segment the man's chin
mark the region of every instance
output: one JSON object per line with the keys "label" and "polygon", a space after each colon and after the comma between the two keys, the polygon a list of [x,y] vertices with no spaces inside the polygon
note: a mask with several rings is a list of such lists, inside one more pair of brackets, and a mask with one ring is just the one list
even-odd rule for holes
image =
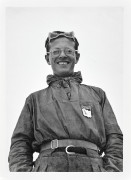
{"label": "man's chin", "polygon": [[68,77],[72,75],[74,73],[72,72],[64,71],[66,72],[60,72],[56,74],[55,75],[63,77]]}

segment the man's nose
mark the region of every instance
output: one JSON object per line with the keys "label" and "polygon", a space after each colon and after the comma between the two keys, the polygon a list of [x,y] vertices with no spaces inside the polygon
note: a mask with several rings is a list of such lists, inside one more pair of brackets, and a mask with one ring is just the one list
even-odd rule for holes
{"label": "man's nose", "polygon": [[64,50],[61,50],[59,58],[60,57],[65,57],[66,55]]}

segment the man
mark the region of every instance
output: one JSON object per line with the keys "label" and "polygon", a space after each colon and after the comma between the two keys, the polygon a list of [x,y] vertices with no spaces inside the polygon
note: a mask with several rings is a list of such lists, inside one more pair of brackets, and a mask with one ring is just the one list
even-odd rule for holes
{"label": "man", "polygon": [[[104,91],[100,88],[81,84],[82,81],[81,72],[74,72],[74,68],[79,59],[80,55],[78,52],[78,48],[79,44],[77,40],[74,36],[73,32],[67,33],[59,31],[55,31],[50,33],[46,41],[45,45],[47,52],[45,57],[48,64],[51,65],[53,71],[53,75],[48,75],[47,78],[48,87],[44,89],[31,94],[27,98],[12,137],[11,146],[9,156],[9,163],[10,171],[26,171],[43,172],[47,171],[54,172],[83,172],[81,171],[90,172],[118,172],[122,171],[123,146],[122,143],[123,138],[122,133],[119,127],[112,109]],[[33,152],[39,152],[39,155],[35,162],[33,162]]]}

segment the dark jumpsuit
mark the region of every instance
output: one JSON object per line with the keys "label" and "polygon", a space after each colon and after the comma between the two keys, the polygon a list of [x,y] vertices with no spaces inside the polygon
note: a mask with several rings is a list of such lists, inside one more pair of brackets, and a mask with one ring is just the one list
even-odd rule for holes
{"label": "dark jumpsuit", "polygon": [[[54,76],[48,77],[48,87],[42,90],[33,93],[28,96],[12,136],[9,157],[9,166],[10,170],[15,172],[19,171],[28,172],[34,171],[35,172],[73,172],[83,172],[81,171],[90,172],[118,172],[122,171],[123,147],[123,136],[110,104],[103,90],[97,87],[81,84],[81,80],[80,73],[74,73],[75,75],[71,77],[58,79]],[[102,157],[96,150],[87,149],[87,154],[68,154],[64,151],[51,150],[40,151],[41,145],[55,139],[75,139],[88,141],[97,145],[104,154]],[[33,152],[40,152],[38,158],[33,162]]]}

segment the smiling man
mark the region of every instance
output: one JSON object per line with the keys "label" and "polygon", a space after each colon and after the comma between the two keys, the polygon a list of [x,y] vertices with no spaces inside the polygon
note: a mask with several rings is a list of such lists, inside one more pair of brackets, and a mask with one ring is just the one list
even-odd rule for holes
{"label": "smiling man", "polygon": [[72,75],[74,71],[74,67],[77,62],[78,62],[79,58],[79,54],[75,48],[75,42],[65,37],[61,37],[60,35],[60,37],[54,40],[53,42],[49,43],[50,49],[50,53],[49,51],[46,57],[47,63],[52,66],[52,68],[54,75],[61,76],[70,76]]}
{"label": "smiling man", "polygon": [[[9,157],[9,163],[10,171],[51,172],[118,172],[122,171],[123,163],[122,164],[123,156],[123,136],[112,109],[104,91],[97,87],[82,84],[82,79],[81,72],[74,72],[74,68],[79,59],[80,55],[78,52],[79,43],[75,37],[73,32],[67,33],[59,31],[50,32],[45,44],[47,52],[45,58],[48,64],[51,65],[53,71],[53,75],[47,75],[47,81],[48,87],[39,91],[33,93],[28,96],[12,136]],[[39,155],[35,162],[33,162],[33,152],[39,152]]]}

